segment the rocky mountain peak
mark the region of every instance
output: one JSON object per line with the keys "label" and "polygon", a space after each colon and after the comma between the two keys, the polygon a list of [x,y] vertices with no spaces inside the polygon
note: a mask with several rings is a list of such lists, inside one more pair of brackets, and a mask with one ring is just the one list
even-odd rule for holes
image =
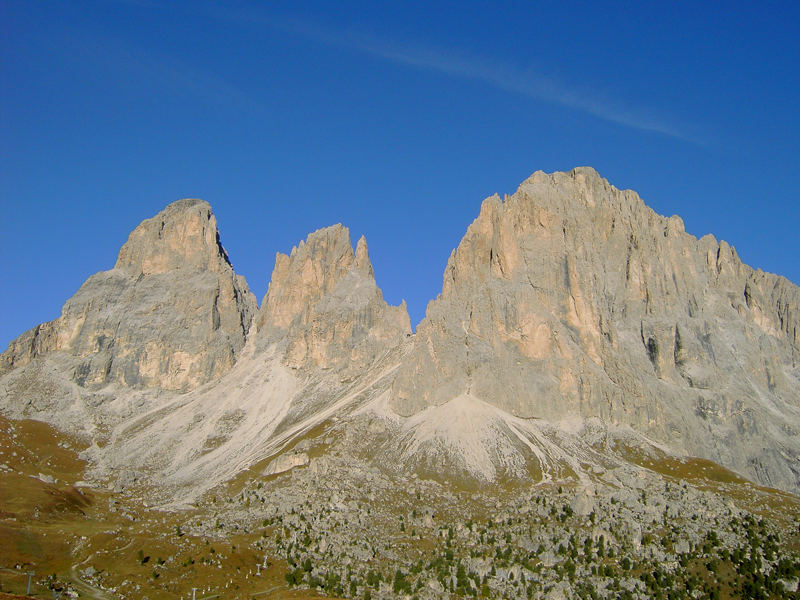
{"label": "rocky mountain peak", "polygon": [[[474,397],[514,416],[551,421],[598,418],[608,423],[623,423],[676,450],[713,459],[770,484],[796,489],[800,484],[800,446],[787,435],[774,435],[783,422],[795,422],[800,409],[797,334],[800,315],[800,290],[783,278],[758,272],[743,264],[733,247],[708,235],[700,240],[686,233],[681,218],[657,215],[633,191],[616,189],[589,167],[565,173],[533,173],[511,197],[488,197],[447,263],[441,292],[418,327],[413,350],[393,384],[392,406],[400,415],[414,415],[464,396]],[[795,457],[791,463],[775,458],[780,454]],[[732,421],[739,435],[729,435]]]}
{"label": "rocky mountain peak", "polygon": [[274,267],[267,292],[262,302],[258,321],[259,329],[267,327],[287,328],[295,318],[332,290],[335,286],[353,267],[355,260],[348,229],[339,223],[314,232],[292,249],[289,255],[277,253]]}
{"label": "rocky mountain peak", "polygon": [[119,253],[115,268],[131,270],[146,275],[158,274],[177,269],[189,269],[221,272],[231,267],[227,254],[221,245],[216,220],[208,203],[199,199],[182,199],[170,204],[155,216],[144,221],[132,231]]}
{"label": "rocky mountain peak", "polygon": [[243,278],[234,273],[219,239],[216,220],[208,203],[197,199],[184,199],[173,203],[135,228],[120,251],[114,268],[91,276],[65,304],[58,319],[38,326],[14,340],[0,358],[0,369],[25,366],[37,359],[52,360],[59,356],[69,364],[69,379],[83,387],[98,388],[109,383],[119,383],[131,387],[154,387],[186,391],[219,376],[231,367],[243,345],[256,308],[255,299]]}
{"label": "rocky mountain peak", "polygon": [[366,238],[362,234],[357,243],[355,255],[355,263],[356,269],[367,277],[374,278],[374,271],[370,261]]}
{"label": "rocky mountain peak", "polygon": [[259,337],[286,340],[286,363],[293,367],[312,366],[329,368],[338,364],[351,370],[361,368],[382,351],[400,342],[410,330],[410,320],[404,304],[398,307],[388,306],[376,284],[365,237],[361,236],[354,253],[347,228],[339,224],[313,232],[287,255],[278,253],[267,293],[262,303],[258,319]]}
{"label": "rocky mountain peak", "polygon": [[[256,302],[226,258],[209,205],[200,200],[179,200],[136,228],[120,252],[116,268],[92,276],[64,306],[61,317],[20,336],[0,358],[0,408],[12,415],[60,420],[66,411],[77,424],[105,431],[115,422],[115,450],[95,449],[115,465],[148,464],[165,477],[200,491],[279,451],[324,421],[338,422],[348,444],[357,440],[374,463],[441,477],[473,477],[485,481],[508,477],[591,477],[595,467],[627,461],[622,445],[633,439],[664,452],[710,459],[767,485],[793,491],[800,489],[800,345],[800,289],[785,279],[749,268],[728,243],[687,234],[680,218],[657,215],[633,191],[616,189],[589,167],[565,173],[533,173],[512,196],[487,198],[447,263],[441,290],[413,337],[405,304],[389,306],[378,289],[364,236],[353,246],[348,229],[339,224],[315,231],[287,254],[277,253],[267,293],[252,328]],[[137,414],[140,396],[149,396],[150,414]]]}

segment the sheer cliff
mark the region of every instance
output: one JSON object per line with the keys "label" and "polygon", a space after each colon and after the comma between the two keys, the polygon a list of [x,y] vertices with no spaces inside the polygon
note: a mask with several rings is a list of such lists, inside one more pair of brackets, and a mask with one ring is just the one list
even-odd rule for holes
{"label": "sheer cliff", "polygon": [[343,369],[351,373],[358,372],[372,363],[378,355],[399,344],[411,331],[410,320],[404,302],[396,308],[387,304],[376,284],[365,237],[360,237],[354,253],[347,228],[335,225],[311,234],[287,255],[278,253],[267,293],[263,300],[257,319],[260,337],[275,340],[285,339],[287,346],[285,356],[286,363],[295,368],[306,366]]}
{"label": "sheer cliff", "polygon": [[800,486],[800,289],[784,278],[757,271],[742,263],[733,247],[708,235],[699,240],[685,232],[681,218],[656,215],[634,192],[617,190],[591,168],[578,168],[569,173],[534,173],[510,198],[489,197],[447,263],[441,295],[429,304],[426,317],[419,325],[412,353],[400,370],[393,387],[391,406],[400,415],[413,415],[467,395],[514,416],[556,423],[563,420],[599,418],[605,424],[627,426],[676,451],[709,458],[767,484],[797,490]]}
{"label": "sheer cliff", "polygon": [[[85,451],[98,478],[127,483],[145,480],[168,497],[190,499],[252,467],[290,452],[322,426],[339,432],[319,447],[338,443],[367,463],[390,471],[493,481],[507,477],[542,480],[570,477],[584,479],[627,460],[626,446],[710,459],[761,483],[800,492],[800,288],[783,278],[747,267],[728,243],[686,234],[681,218],[656,215],[633,191],[616,189],[589,167],[565,173],[533,173],[512,196],[487,198],[446,265],[442,290],[413,335],[405,305],[388,306],[376,283],[365,238],[353,247],[348,229],[339,224],[312,233],[286,254],[278,253],[261,307],[227,259],[208,203],[182,199],[138,225],[122,248],[114,268],[91,276],[64,306],[60,317],[19,336],[0,357],[0,409],[6,416],[39,418],[98,442]],[[265,465],[267,474],[309,462],[302,452]]]}
{"label": "sheer cliff", "polygon": [[186,391],[217,378],[231,368],[243,346],[257,307],[255,299],[243,278],[236,275],[220,242],[215,218],[207,202],[186,198],[172,203],[157,215],[144,221],[132,232],[120,251],[114,268],[91,276],[65,304],[58,319],[39,325],[13,341],[7,351],[0,356],[0,373],[41,367],[37,359],[59,354],[71,367],[70,379],[80,386],[95,389],[113,382],[131,388],[150,387]]}

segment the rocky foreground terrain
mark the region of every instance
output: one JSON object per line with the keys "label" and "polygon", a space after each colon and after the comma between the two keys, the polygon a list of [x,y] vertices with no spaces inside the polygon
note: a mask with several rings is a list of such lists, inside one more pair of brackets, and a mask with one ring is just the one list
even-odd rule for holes
{"label": "rocky foreground terrain", "polygon": [[[391,473],[365,460],[370,450],[358,441],[369,422],[331,423],[299,441],[289,452],[246,472],[179,511],[153,509],[148,485],[130,486],[120,493],[78,480],[86,466],[74,454],[83,444],[33,421],[2,421],[1,428],[4,468],[0,471],[3,553],[11,569],[0,574],[0,590],[24,592],[28,570],[34,570],[34,589],[38,597],[137,598],[189,598],[194,587],[198,597],[248,598],[325,596],[375,599],[460,597],[511,598],[786,598],[800,597],[800,499],[794,495],[755,485],[709,461],[653,455],[633,446],[625,450],[630,462],[606,469],[597,468],[587,481],[565,480],[532,485],[507,481],[486,487]],[[277,464],[290,470],[268,476]]]}
{"label": "rocky foreground terrain", "polygon": [[40,587],[85,597],[178,598],[197,592],[228,597],[327,595],[364,598],[469,596],[571,598],[786,597],[797,596],[800,545],[800,289],[784,278],[750,269],[727,243],[686,234],[680,218],[656,215],[634,192],[617,190],[590,168],[563,173],[534,173],[512,196],[488,198],[448,262],[441,291],[414,334],[404,305],[389,306],[377,286],[364,237],[354,246],[341,224],[312,233],[288,254],[277,254],[267,294],[259,305],[227,258],[210,206],[200,200],[180,200],[134,229],[111,270],[93,275],[64,306],[60,317],[19,336],[0,357],[0,404],[4,429],[0,460],[3,560],[0,590],[20,591],[18,574],[33,569]]}

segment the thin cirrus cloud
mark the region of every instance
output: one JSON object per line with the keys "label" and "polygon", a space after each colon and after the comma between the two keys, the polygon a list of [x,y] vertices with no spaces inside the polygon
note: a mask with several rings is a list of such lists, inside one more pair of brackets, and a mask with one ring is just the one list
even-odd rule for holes
{"label": "thin cirrus cloud", "polygon": [[573,87],[545,76],[530,69],[521,69],[510,64],[406,43],[401,44],[372,36],[329,29],[307,23],[295,22],[279,22],[261,19],[255,19],[251,15],[247,20],[255,20],[293,34],[302,36],[317,42],[354,50],[395,63],[445,74],[452,77],[480,82],[498,89],[582,112],[607,121],[645,132],[651,132],[699,145],[706,145],[704,140],[690,133],[685,126],[678,125],[648,109],[641,107],[630,107],[604,94],[595,91]]}
{"label": "thin cirrus cloud", "polygon": [[[444,74],[451,77],[483,83],[496,89],[581,112],[606,121],[644,132],[654,133],[701,146],[708,145],[708,140],[697,134],[696,128],[669,118],[654,109],[642,106],[633,106],[606,93],[593,89],[571,85],[546,76],[533,69],[523,69],[511,64],[451,51],[385,39],[350,30],[339,30],[308,21],[274,18],[259,11],[234,9],[206,3],[203,10],[215,18],[248,26],[265,26],[320,43],[352,50],[394,63]],[[230,95],[249,105],[256,103],[239,89],[229,89]],[[119,2],[156,5],[156,0],[115,0]],[[186,69],[180,69],[182,75],[186,78]],[[188,79],[197,80],[196,72]],[[220,87],[230,88],[229,84]]]}

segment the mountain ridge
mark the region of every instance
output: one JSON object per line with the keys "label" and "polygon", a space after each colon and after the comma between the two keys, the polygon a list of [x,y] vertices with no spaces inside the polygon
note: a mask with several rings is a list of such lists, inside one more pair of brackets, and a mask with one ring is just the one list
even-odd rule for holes
{"label": "mountain ridge", "polygon": [[[494,195],[483,202],[480,213],[447,263],[441,295],[429,304],[426,317],[417,328],[416,351],[402,367],[393,387],[392,407],[409,416],[428,406],[444,403],[464,392],[476,395],[514,415],[557,420],[567,413],[628,425],[654,439],[694,455],[715,460],[753,477],[758,470],[763,483],[798,485],[798,388],[798,354],[797,339],[800,291],[787,280],[754,271],[742,263],[732,247],[709,236],[699,239],[685,233],[681,218],[656,215],[632,190],[617,190],[590,168],[579,168],[567,173],[535,173],[504,201]],[[760,432],[785,429],[781,449],[797,459],[783,462],[766,455],[734,455],[740,446],[761,447]],[[779,405],[762,406],[761,397],[770,397]],[[755,341],[765,352],[752,353],[748,346]],[[687,407],[700,418],[686,418]],[[774,476],[763,471],[776,468]]]}
{"label": "mountain ridge", "polygon": [[797,492],[800,488],[800,370],[798,356],[800,289],[786,279],[746,267],[729,244],[686,234],[681,218],[656,215],[633,191],[616,189],[589,167],[579,167],[567,173],[533,173],[512,196],[487,198],[446,265],[441,293],[430,304],[414,335],[405,305],[388,306],[376,284],[364,236],[353,247],[347,228],[339,224],[313,232],[287,254],[277,253],[269,287],[260,306],[227,258],[209,205],[202,200],[180,199],[137,227],[123,246],[114,269],[91,276],[56,319],[21,335],[0,357],[0,410],[11,417],[36,417],[102,442],[86,451],[98,476],[125,486],[146,479],[165,488],[165,497],[192,497],[281,452],[317,426],[332,420],[361,433],[349,442],[388,467],[491,481],[499,477],[547,479],[571,473],[579,479],[624,459],[609,449],[609,439],[710,459],[762,483]]}

